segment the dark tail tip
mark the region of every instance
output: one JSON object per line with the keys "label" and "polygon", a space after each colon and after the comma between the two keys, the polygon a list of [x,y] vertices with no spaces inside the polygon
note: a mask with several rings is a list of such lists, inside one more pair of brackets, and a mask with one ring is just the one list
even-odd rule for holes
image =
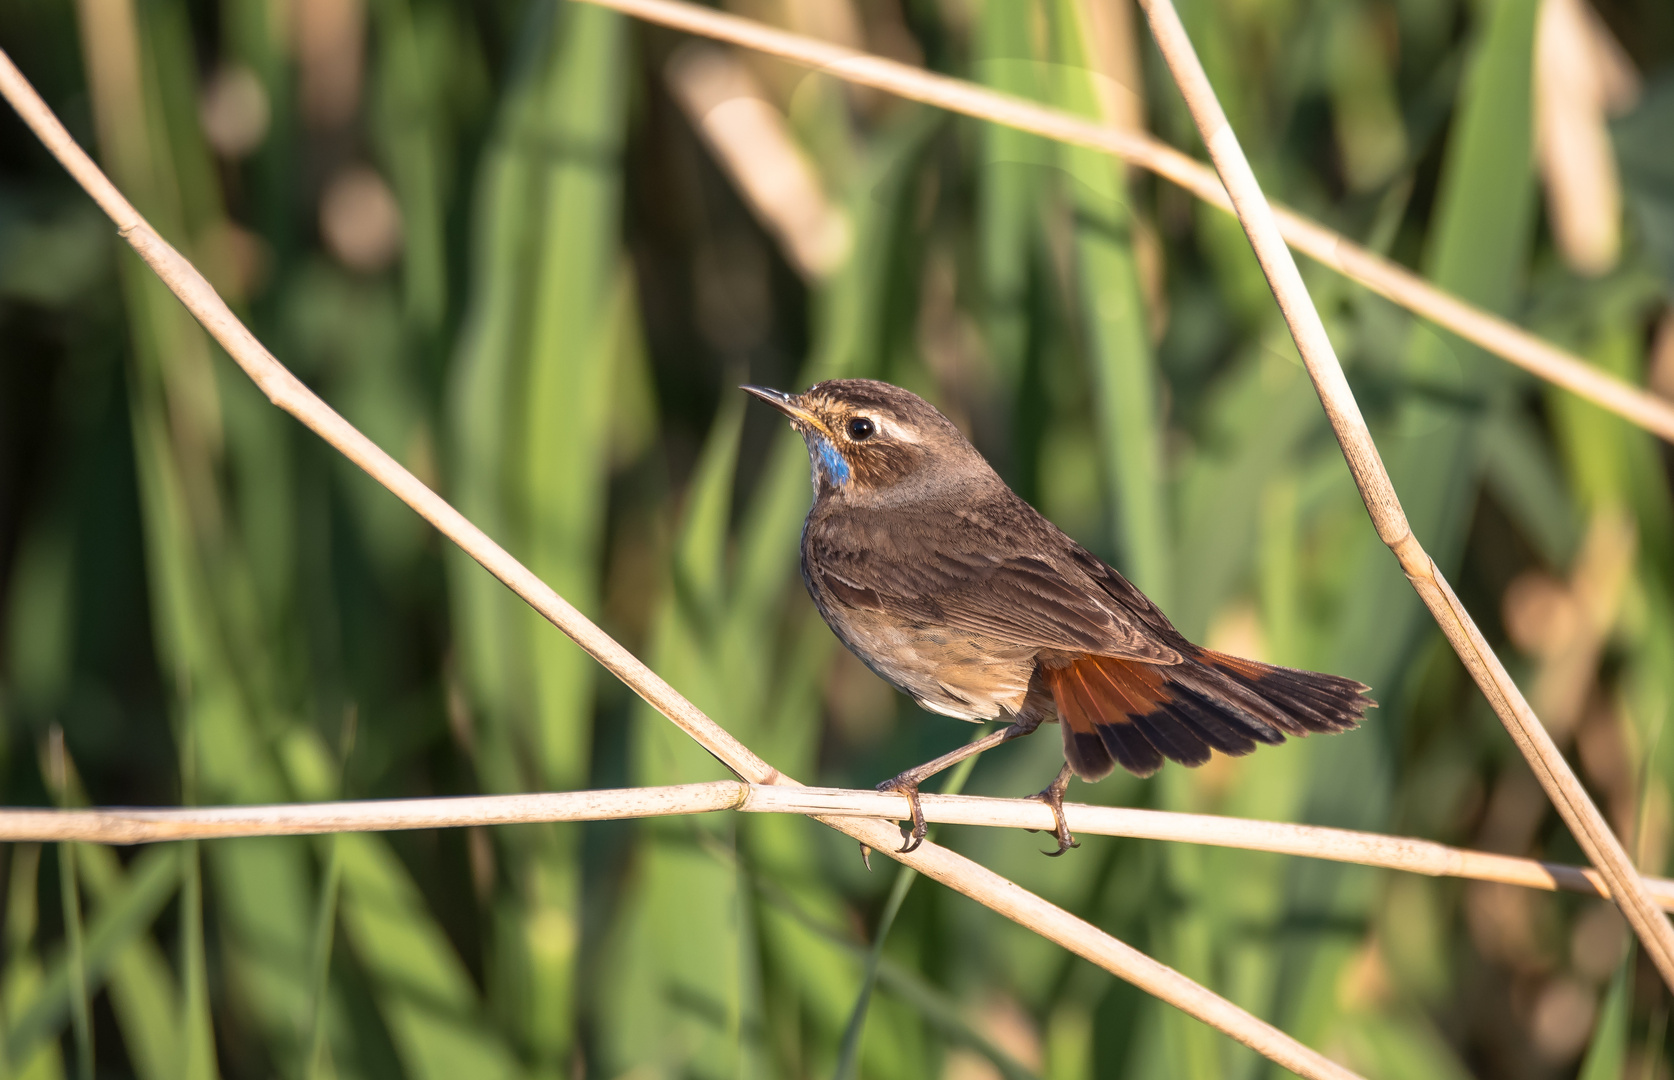
{"label": "dark tail tip", "polygon": [[1205,649],[1200,651],[1199,661],[1283,712],[1294,723],[1280,725],[1293,730],[1296,724],[1306,731],[1324,733],[1345,731],[1357,726],[1369,708],[1377,707],[1377,702],[1369,696],[1370,687],[1346,677],[1261,663]]}

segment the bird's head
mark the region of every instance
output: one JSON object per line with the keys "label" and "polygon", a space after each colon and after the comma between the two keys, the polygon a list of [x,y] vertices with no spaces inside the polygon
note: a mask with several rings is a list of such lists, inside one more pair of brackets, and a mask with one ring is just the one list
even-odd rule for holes
{"label": "bird's head", "polygon": [[741,387],[783,413],[806,441],[813,469],[817,497],[870,498],[912,495],[994,478],[993,470],[950,421],[921,397],[887,383],[868,379],[843,379],[821,382],[799,395],[753,386]]}

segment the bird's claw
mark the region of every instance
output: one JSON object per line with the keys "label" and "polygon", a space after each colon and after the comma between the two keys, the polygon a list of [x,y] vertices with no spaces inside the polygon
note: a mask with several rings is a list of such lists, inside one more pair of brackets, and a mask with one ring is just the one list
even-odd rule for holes
{"label": "bird's claw", "polygon": [[1055,784],[1029,798],[1045,802],[1052,810],[1055,820],[1054,834],[1058,844],[1058,850],[1041,852],[1050,857],[1059,857],[1070,849],[1080,847],[1079,843],[1070,832],[1063,808],[1063,791]]}
{"label": "bird's claw", "polygon": [[877,785],[877,790],[887,792],[898,792],[905,795],[908,799],[912,825],[911,830],[903,829],[903,845],[899,850],[899,854],[907,854],[916,850],[924,841],[927,833],[928,825],[921,806],[918,787],[918,783],[903,776],[899,776]]}

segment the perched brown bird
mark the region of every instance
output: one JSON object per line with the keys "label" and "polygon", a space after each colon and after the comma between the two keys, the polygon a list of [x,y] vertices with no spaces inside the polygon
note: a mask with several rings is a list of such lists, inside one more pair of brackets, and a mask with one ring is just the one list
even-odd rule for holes
{"label": "perched brown bird", "polygon": [[1339,732],[1354,727],[1371,705],[1366,686],[1346,678],[1264,664],[1201,648],[1185,639],[1154,604],[1111,567],[1082,548],[1013,492],[950,421],[920,397],[881,381],[854,379],[822,382],[799,396],[753,386],[743,388],[784,413],[807,442],[816,496],[802,535],[802,569],[808,591],[833,631],[871,670],[931,711],[970,721],[1011,718],[1010,726],[878,785],[907,794],[914,824],[902,851],[916,849],[927,831],[917,794],[922,781],[976,752],[1030,733],[1044,722],[1061,722],[1066,765],[1039,797],[1055,809],[1059,854],[1074,845],[1061,806],[1070,777],[1099,781],[1118,764],[1141,777],[1155,773],[1165,758],[1191,767],[1204,764],[1214,749],[1233,756],[1312,732]]}

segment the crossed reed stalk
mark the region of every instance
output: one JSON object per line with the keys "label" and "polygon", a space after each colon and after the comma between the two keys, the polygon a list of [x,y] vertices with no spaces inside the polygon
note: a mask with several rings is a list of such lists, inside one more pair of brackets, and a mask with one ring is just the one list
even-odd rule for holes
{"label": "crossed reed stalk", "polygon": [[[588,0],[632,15],[819,67],[829,74],[1053,138],[1106,151],[1166,177],[1239,216],[1277,299],[1375,525],[1518,745],[1596,869],[1583,870],[1338,830],[1083,806],[1066,807],[1078,831],[1211,843],[1607,895],[1621,907],[1665,981],[1674,987],[1674,933],[1658,904],[1674,906],[1674,883],[1645,881],[1410,528],[1286,242],[1492,352],[1673,441],[1674,408],[1505,322],[1462,302],[1316,224],[1267,204],[1170,1],[1141,0],[1158,44],[1187,102],[1219,175],[1150,139],[952,79],[672,0]],[[260,344],[195,268],[155,232],[73,139],[6,55],[0,51],[0,93],[111,219],[128,242],[275,405],[300,420],[430,522],[744,781],[610,792],[183,810],[0,811],[0,839],[86,839],[109,842],[586,819],[733,809],[805,813],[983,904],[1220,1030],[1304,1078],[1347,1080],[1356,1074],[1175,971],[969,859],[931,843],[902,855],[895,826],[906,804],[899,796],[805,788],[751,752],[315,395]],[[1036,828],[1048,824],[1046,808],[1018,801],[925,796],[930,820]]]}

